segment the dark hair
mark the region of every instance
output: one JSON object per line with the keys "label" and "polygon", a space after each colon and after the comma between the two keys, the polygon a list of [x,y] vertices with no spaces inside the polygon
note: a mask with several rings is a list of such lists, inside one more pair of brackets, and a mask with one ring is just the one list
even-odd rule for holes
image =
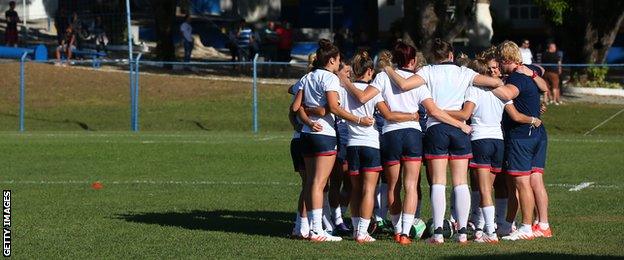
{"label": "dark hair", "polygon": [[14,1],[10,1],[9,4],[9,6],[15,6],[16,4],[16,2]]}
{"label": "dark hair", "polygon": [[318,67],[322,67],[328,64],[329,60],[336,57],[340,55],[339,49],[328,40],[326,39],[320,39],[318,43],[319,47],[316,51],[317,56],[316,59],[316,66]]}
{"label": "dark hair", "polygon": [[415,58],[416,58],[416,49],[413,47],[403,42],[397,42],[394,47],[393,52],[393,62],[397,64],[399,68],[400,67],[404,67],[408,65],[409,61]]}
{"label": "dark hair", "polygon": [[439,38],[435,38],[433,42],[431,51],[436,62],[439,62],[444,60],[448,58],[448,54],[454,52],[454,50],[451,44],[450,43]]}
{"label": "dark hair", "polygon": [[356,78],[360,78],[361,77],[365,74],[368,69],[372,69],[374,68],[374,64],[368,52],[364,50],[360,50],[353,58],[352,63],[352,70]]}

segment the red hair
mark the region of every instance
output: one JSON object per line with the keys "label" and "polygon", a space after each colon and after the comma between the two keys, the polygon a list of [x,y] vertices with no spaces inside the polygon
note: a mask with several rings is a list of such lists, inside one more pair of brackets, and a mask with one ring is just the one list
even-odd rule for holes
{"label": "red hair", "polygon": [[407,66],[410,61],[411,60],[415,58],[416,58],[416,49],[413,47],[403,42],[397,42],[394,47],[393,54],[393,62],[396,63],[399,67],[403,67]]}

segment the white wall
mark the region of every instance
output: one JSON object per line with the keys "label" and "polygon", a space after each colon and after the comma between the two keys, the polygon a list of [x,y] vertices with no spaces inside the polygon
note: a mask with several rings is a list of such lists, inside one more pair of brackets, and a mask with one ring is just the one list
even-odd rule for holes
{"label": "white wall", "polygon": [[[16,4],[16,10],[22,20],[27,20],[44,19],[49,17],[52,18],[54,17],[54,13],[58,4],[58,0],[26,0],[26,15],[24,18],[24,14],[23,5],[24,1],[20,0],[15,0]],[[9,9],[9,1],[4,1],[0,1],[0,10],[3,15],[5,11]]]}

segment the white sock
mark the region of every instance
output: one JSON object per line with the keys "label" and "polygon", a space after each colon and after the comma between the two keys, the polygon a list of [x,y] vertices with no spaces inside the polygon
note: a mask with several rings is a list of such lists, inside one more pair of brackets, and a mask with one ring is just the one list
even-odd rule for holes
{"label": "white sock", "polygon": [[415,218],[420,218],[421,216],[421,212],[422,200],[420,197],[417,202],[417,205],[416,210],[414,216],[415,214]]}
{"label": "white sock", "polygon": [[360,217],[351,217],[353,229],[354,229],[353,231],[353,235],[356,236],[357,236],[358,233],[359,223],[361,219]]}
{"label": "white sock", "polygon": [[455,198],[456,194],[452,191],[450,197],[450,221],[453,222],[457,222],[458,217],[457,216],[455,208]]}
{"label": "white sock", "polygon": [[433,219],[434,226],[434,230],[443,226],[444,217],[446,208],[445,185],[439,184],[433,184],[431,187],[431,200]]}
{"label": "white sock", "polygon": [[360,220],[358,224],[358,228],[357,235],[360,236],[364,236],[368,234],[368,228],[370,224],[371,219],[366,219],[360,218]]}
{"label": "white sock", "polygon": [[478,208],[478,212],[477,221],[475,224],[477,229],[483,230],[485,225],[485,219],[482,211],[481,208]]}
{"label": "white sock", "polygon": [[495,199],[495,218],[497,225],[502,226],[504,226],[505,219],[506,217],[507,205],[508,199],[506,198],[497,198],[499,199]]}
{"label": "white sock", "polygon": [[308,211],[307,214],[310,218],[311,220],[310,227],[311,231],[312,231],[318,234],[323,234],[323,229],[322,225],[323,219],[322,221],[323,215],[322,208],[320,209],[313,209],[312,211]]}
{"label": "white sock", "polygon": [[306,218],[302,217],[301,220],[300,228],[299,230],[301,234],[309,234],[310,230],[310,227],[307,216]]}
{"label": "white sock", "polygon": [[342,224],[343,222],[342,216],[342,212],[340,207],[336,208],[331,208],[331,209],[333,213],[333,224],[338,225]]}
{"label": "white sock", "polygon": [[469,188],[467,184],[463,184],[454,187],[455,199],[455,206],[457,218],[459,226],[459,229],[466,228],[470,211],[470,193]]}
{"label": "white sock", "polygon": [[407,235],[409,235],[409,233],[414,222],[414,219],[415,215],[413,214],[402,213],[402,234]]}
{"label": "white sock", "polygon": [[540,229],[545,230],[549,228],[549,223],[541,222],[539,222],[539,225]]}
{"label": "white sock", "polygon": [[494,206],[489,206],[481,208],[483,217],[484,217],[485,221],[485,226],[484,230],[486,234],[490,235],[495,232],[494,223],[494,218],[495,210]]}
{"label": "white sock", "polygon": [[532,229],[531,224],[522,224],[522,225],[519,230],[524,233],[532,233]]}
{"label": "white sock", "polygon": [[470,220],[475,226],[478,222],[480,214],[480,203],[481,199],[480,192],[478,191],[471,191],[471,203],[470,216]]}
{"label": "white sock", "polygon": [[402,221],[401,214],[396,214],[398,215],[389,215],[391,216],[391,220],[393,225],[395,234],[400,234],[402,230]]}

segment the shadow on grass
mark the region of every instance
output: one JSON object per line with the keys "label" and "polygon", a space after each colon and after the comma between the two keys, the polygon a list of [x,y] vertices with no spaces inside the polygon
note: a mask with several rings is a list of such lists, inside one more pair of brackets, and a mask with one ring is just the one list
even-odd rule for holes
{"label": "shadow on grass", "polygon": [[[75,124],[77,125],[84,130],[89,131],[95,131],[95,129],[91,128],[85,123],[80,121],[67,119],[63,120],[55,120],[43,118],[39,118],[26,116],[23,118],[26,120],[33,120],[45,122],[64,124]],[[20,116],[19,115],[8,113],[0,113],[0,116],[2,116],[14,118],[18,118]]]}
{"label": "shadow on grass", "polygon": [[196,210],[188,212],[165,212],[135,213],[119,214],[114,217],[131,222],[149,224],[155,224],[165,226],[179,227],[187,229],[196,230],[216,231],[254,235],[260,235],[274,237],[286,237],[293,226],[292,221],[294,214],[287,212],[257,211],[235,211],[227,210],[205,211]]}
{"label": "shadow on grass", "polygon": [[523,260],[530,259],[622,259],[622,257],[611,256],[589,255],[579,255],[560,253],[538,253],[522,252],[524,253],[500,254],[482,255],[474,256],[476,255],[457,256],[445,257],[445,259],[457,260],[470,259],[484,260],[485,259],[523,259]]}

